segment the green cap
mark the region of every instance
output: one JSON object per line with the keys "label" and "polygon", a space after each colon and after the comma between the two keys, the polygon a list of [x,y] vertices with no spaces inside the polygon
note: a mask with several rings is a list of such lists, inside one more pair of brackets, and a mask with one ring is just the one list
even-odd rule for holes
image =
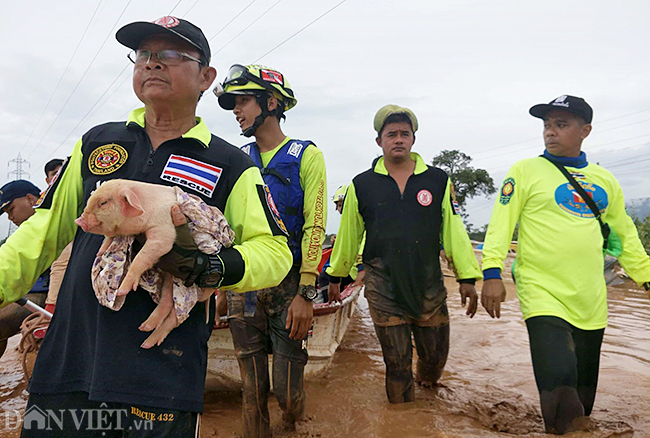
{"label": "green cap", "polygon": [[382,129],[384,125],[386,120],[390,115],[400,113],[407,115],[411,122],[413,130],[413,132],[416,132],[418,128],[418,123],[417,119],[415,115],[410,109],[391,104],[384,106],[378,110],[375,116],[374,121],[374,129],[379,133]]}

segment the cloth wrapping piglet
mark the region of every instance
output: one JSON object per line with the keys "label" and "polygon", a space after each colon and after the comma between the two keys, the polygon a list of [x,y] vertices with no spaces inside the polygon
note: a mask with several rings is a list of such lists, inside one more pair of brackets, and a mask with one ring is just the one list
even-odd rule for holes
{"label": "cloth wrapping piglet", "polygon": [[[207,254],[216,254],[224,247],[230,247],[234,240],[234,233],[228,224],[226,219],[218,208],[209,206],[196,196],[187,194],[177,187],[174,188],[180,209],[188,219],[188,225],[193,239],[200,251]],[[116,236],[103,254],[96,258],[92,270],[92,282],[96,297],[102,305],[116,311],[122,307],[126,297],[117,293],[121,281],[130,266],[134,236]],[[188,287],[184,286],[182,280],[173,277],[173,303],[179,325],[188,317],[191,310],[198,301],[202,294],[200,288],[195,285]],[[163,285],[163,272],[157,268],[151,268],[144,272],[140,279],[139,286],[149,292],[155,303],[159,302]]]}

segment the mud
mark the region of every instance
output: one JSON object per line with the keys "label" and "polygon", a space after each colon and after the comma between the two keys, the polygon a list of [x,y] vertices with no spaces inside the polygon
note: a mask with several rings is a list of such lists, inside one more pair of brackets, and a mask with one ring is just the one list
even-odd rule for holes
{"label": "mud", "polygon": [[[272,436],[289,438],[308,437],[436,438],[513,437],[551,437],[544,433],[528,347],[527,335],[512,284],[508,286],[509,300],[503,304],[501,320],[493,320],[481,309],[472,320],[465,316],[452,281],[448,282],[450,292],[449,309],[451,320],[451,351],[439,388],[416,388],[416,402],[402,405],[389,405],[384,391],[384,366],[365,300],[361,297],[358,310],[329,370],[322,376],[306,382],[307,404],[305,417],[294,433],[281,430],[281,413],[275,400],[270,401]],[[601,362],[599,386],[593,413],[584,431],[565,435],[572,438],[650,437],[650,299],[630,281],[609,289],[609,325],[605,333]],[[23,410],[27,399],[19,356],[15,349],[19,340],[14,336],[0,362],[0,437],[19,437],[19,432],[15,417]],[[201,437],[238,437],[241,433],[240,409],[242,396],[237,392],[215,392],[206,394]]]}

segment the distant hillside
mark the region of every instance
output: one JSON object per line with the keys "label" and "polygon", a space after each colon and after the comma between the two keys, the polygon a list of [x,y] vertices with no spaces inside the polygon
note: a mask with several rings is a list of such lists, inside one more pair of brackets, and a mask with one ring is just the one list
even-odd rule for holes
{"label": "distant hillside", "polygon": [[639,198],[635,199],[629,200],[626,203],[626,208],[628,213],[631,217],[636,218],[640,220],[644,220],[648,216],[650,215],[650,198]]}

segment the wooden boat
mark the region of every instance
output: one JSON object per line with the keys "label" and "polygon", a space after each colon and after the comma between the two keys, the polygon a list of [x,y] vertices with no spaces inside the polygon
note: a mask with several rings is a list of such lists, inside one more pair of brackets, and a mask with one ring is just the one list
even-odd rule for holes
{"label": "wooden boat", "polygon": [[[327,369],[331,362],[335,352],[342,340],[356,307],[357,301],[363,287],[350,285],[342,293],[342,302],[334,304],[323,303],[314,305],[314,320],[312,328],[309,332],[307,342],[309,360],[305,369],[305,377],[315,376]],[[241,387],[241,378],[230,331],[227,324],[219,328],[215,328],[208,342],[208,357],[206,381],[206,390],[212,390],[235,389]],[[269,354],[269,367],[272,368],[272,356]]]}

